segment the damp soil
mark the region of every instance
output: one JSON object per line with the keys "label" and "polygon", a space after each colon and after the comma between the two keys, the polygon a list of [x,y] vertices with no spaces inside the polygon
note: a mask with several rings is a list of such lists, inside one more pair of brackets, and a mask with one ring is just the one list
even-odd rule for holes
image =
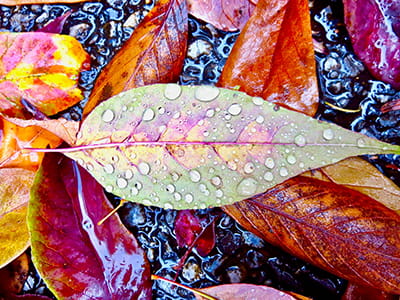
{"label": "damp soil", "polygon": [[[173,267],[178,264],[186,250],[177,246],[173,226],[177,211],[145,206],[134,203],[126,203],[119,213],[122,221],[132,231],[147,254],[154,274],[172,279],[177,276],[177,281],[192,287],[197,288],[226,283],[242,282],[267,285],[280,289],[293,291],[317,299],[340,299],[347,285],[346,281],[300,260],[270,245],[242,228],[232,219],[217,208],[196,211],[201,217],[216,218],[216,246],[208,256],[202,257],[194,250],[188,257],[181,271],[177,273]],[[391,143],[400,144],[400,110],[387,111],[381,107],[386,103],[398,99],[400,94],[389,85],[374,79],[353,52],[343,21],[343,7],[339,0],[315,0],[310,2],[313,34],[316,46],[315,52],[320,92],[320,106],[316,117]],[[92,2],[70,5],[36,5],[13,7],[0,6],[0,31],[34,31],[72,8],[73,12],[67,22],[63,32],[78,39],[92,58],[92,68],[81,75],[80,84],[87,98],[100,71],[126,40],[143,17],[154,5],[153,1],[133,0],[110,0],[101,2]],[[185,85],[214,84],[217,80],[239,32],[228,33],[216,29],[211,25],[190,17],[188,52],[179,83]],[[400,186],[400,156],[390,155],[365,157]],[[153,299],[193,299],[193,295],[182,289],[173,287],[166,283],[156,282],[153,288]],[[22,293],[41,294],[53,297],[32,265],[29,276]],[[86,100],[59,115],[79,121]],[[110,199],[114,205],[118,205],[119,199],[109,194]]]}

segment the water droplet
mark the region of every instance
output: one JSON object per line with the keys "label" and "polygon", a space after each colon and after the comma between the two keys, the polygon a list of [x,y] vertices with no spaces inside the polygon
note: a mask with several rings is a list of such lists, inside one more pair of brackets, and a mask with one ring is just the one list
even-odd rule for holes
{"label": "water droplet", "polygon": [[159,107],[158,109],[158,113],[161,115],[165,113],[165,108],[163,107]]}
{"label": "water droplet", "polygon": [[266,172],[263,177],[264,179],[265,180],[270,182],[273,181],[274,177],[274,175],[270,172]]}
{"label": "water droplet", "polygon": [[179,111],[177,113],[176,111],[172,117],[173,119],[177,119],[180,118],[181,114]]}
{"label": "water droplet", "polygon": [[193,195],[189,193],[184,196],[184,200],[188,203],[191,203],[194,199]]}
{"label": "water droplet", "polygon": [[93,171],[94,168],[92,164],[91,163],[87,163],[86,165],[86,169],[89,171]]}
{"label": "water droplet", "polygon": [[234,116],[236,116],[240,114],[242,110],[242,108],[239,104],[235,103],[231,105],[228,109],[228,113]]}
{"label": "water droplet", "polygon": [[222,190],[219,189],[215,191],[215,195],[218,199],[219,198],[223,197],[224,194]]}
{"label": "water droplet", "polygon": [[254,172],[255,168],[254,164],[251,162],[247,163],[246,164],[244,167],[244,171],[246,174],[250,174]]}
{"label": "water droplet", "polygon": [[91,220],[84,220],[82,223],[82,225],[85,230],[89,230],[93,228],[93,224]]}
{"label": "water droplet", "polygon": [[215,110],[213,109],[209,109],[206,111],[206,115],[208,118],[212,118],[215,114]]}
{"label": "water droplet", "polygon": [[125,105],[122,106],[122,111],[126,112],[128,109],[129,108]]}
{"label": "water droplet", "polygon": [[119,160],[119,156],[117,155],[113,155],[111,158],[112,162],[118,162]]}
{"label": "water droplet", "polygon": [[82,165],[80,166],[84,165],[84,163],[83,159],[79,158],[75,160],[77,161],[76,162],[80,165]]}
{"label": "water droplet", "polygon": [[134,175],[132,171],[130,170],[126,170],[124,174],[124,177],[127,179],[131,179],[133,176]]}
{"label": "water droplet", "polygon": [[334,131],[332,129],[328,128],[329,129],[325,129],[323,132],[323,138],[326,140],[332,140],[334,137]]}
{"label": "water droplet", "polygon": [[203,102],[207,102],[212,101],[218,96],[220,92],[218,88],[211,86],[199,86],[195,91],[195,95],[196,99]]}
{"label": "water droplet", "polygon": [[142,187],[142,186],[141,182],[136,182],[135,185],[135,189],[136,187],[139,191]]}
{"label": "water droplet", "polygon": [[230,169],[234,171],[237,169],[237,164],[233,161],[228,161],[227,164],[229,169]]}
{"label": "water droplet", "polygon": [[174,198],[176,201],[180,201],[182,198],[181,194],[177,192],[175,193],[174,194]]}
{"label": "water droplet", "polygon": [[167,203],[164,204],[164,209],[173,209],[173,205],[172,204],[167,202]]}
{"label": "water droplet", "polygon": [[154,119],[155,115],[154,111],[150,108],[148,108],[143,112],[142,119],[144,121],[152,121],[150,120]]}
{"label": "water droplet", "polygon": [[357,146],[360,148],[362,148],[366,146],[366,143],[364,139],[363,138],[359,138],[358,140],[357,138]]}
{"label": "water droplet", "polygon": [[288,155],[287,158],[287,162],[292,165],[296,163],[297,160],[295,156],[293,155]]}
{"label": "water droplet", "polygon": [[128,185],[128,183],[126,179],[124,178],[118,178],[116,184],[117,182],[117,186],[122,189],[127,187]]}
{"label": "water droplet", "polygon": [[264,117],[262,116],[258,116],[256,119],[256,121],[257,123],[262,124],[264,121]]}
{"label": "water droplet", "polygon": [[134,188],[131,188],[131,194],[134,195],[138,195],[139,191],[136,187],[132,187]]}
{"label": "water droplet", "polygon": [[199,182],[201,179],[201,174],[196,170],[191,170],[189,173],[190,179],[194,182]]}
{"label": "water droplet", "polygon": [[102,119],[103,121],[108,123],[112,121],[114,119],[115,115],[113,111],[109,109],[108,109],[104,111],[102,115]]}
{"label": "water droplet", "polygon": [[149,164],[145,162],[142,162],[138,164],[138,168],[139,172],[143,175],[148,175],[150,172],[150,166]]}
{"label": "water droplet", "polygon": [[167,99],[171,100],[175,100],[176,99],[181,95],[181,90],[182,92],[181,86],[180,86],[176,84],[167,84],[165,89],[164,91],[164,95]]}
{"label": "water droplet", "polygon": [[177,181],[180,177],[180,175],[178,173],[174,172],[170,174],[172,175],[171,176],[174,181]]}
{"label": "water droplet", "polygon": [[281,167],[279,171],[280,176],[284,177],[288,176],[289,172],[288,174],[288,169],[285,167]]}
{"label": "water droplet", "polygon": [[166,191],[170,193],[174,193],[175,191],[175,186],[172,184],[168,184],[166,187]]}
{"label": "water droplet", "polygon": [[301,135],[297,135],[294,140],[295,144],[300,147],[304,147],[305,146],[307,142],[306,143],[306,139],[303,135],[299,134]]}
{"label": "water droplet", "polygon": [[109,185],[105,187],[105,189],[108,193],[112,193],[113,189],[113,186]]}
{"label": "water droplet", "polygon": [[112,174],[114,171],[114,166],[111,164],[106,164],[103,168],[105,173],[110,174]]}
{"label": "water droplet", "polygon": [[266,159],[264,164],[267,168],[272,169],[275,167],[275,160],[274,162],[273,158],[269,157],[267,158]]}
{"label": "water droplet", "polygon": [[259,106],[263,104],[265,102],[264,99],[263,99],[260,97],[253,97],[252,100],[255,105]]}
{"label": "water droplet", "polygon": [[237,191],[240,195],[245,196],[249,196],[254,195],[257,190],[258,183],[255,179],[251,178],[245,178],[239,183],[237,187]]}
{"label": "water droplet", "polygon": [[218,176],[216,176],[211,179],[211,183],[215,186],[217,186],[221,185],[222,181],[220,177]]}

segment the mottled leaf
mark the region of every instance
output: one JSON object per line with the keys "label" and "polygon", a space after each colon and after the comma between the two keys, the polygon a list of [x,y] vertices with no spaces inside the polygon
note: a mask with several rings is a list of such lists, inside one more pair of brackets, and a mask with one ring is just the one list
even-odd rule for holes
{"label": "mottled leaf", "polygon": [[[345,22],[352,41],[353,47],[355,52],[367,66],[369,70],[377,79],[382,80],[391,84],[398,89],[400,88],[400,2],[388,0],[344,0]],[[368,12],[368,19],[366,19],[365,12]]]}
{"label": "mottled leaf", "polygon": [[58,298],[83,299],[151,299],[151,286],[149,265],[143,251],[138,245],[136,240],[121,223],[117,215],[112,215],[100,226],[96,225],[112,208],[104,194],[102,187],[84,170],[80,169],[75,163],[59,154],[46,155],[35,179],[29,206],[28,218],[31,237],[33,262],[47,285]]}
{"label": "mottled leaf", "polygon": [[0,189],[0,268],[2,268],[26,250],[30,243],[28,229],[26,223],[26,217],[30,190],[35,174],[33,171],[17,168],[0,168],[0,175],[1,180]]}
{"label": "mottled leaf", "polygon": [[253,98],[241,92],[207,86],[189,87],[168,84],[136,88],[112,98],[98,106],[81,125],[76,147],[60,150],[83,165],[107,190],[125,199],[146,204],[179,209],[219,206],[235,202],[263,192],[276,184],[310,169],[337,162],[345,157],[370,153],[381,153],[399,152],[399,148],[341,128],[336,125],[322,122],[298,113],[281,108],[260,98]]}
{"label": "mottled leaf", "polygon": [[157,83],[164,83],[177,82],[183,66],[187,46],[188,24],[188,17],[186,1],[182,0],[159,0],[155,6],[146,16],[135,30],[130,38],[124,45],[111,61],[102,71],[96,81],[92,92],[83,112],[84,117],[89,113],[101,102],[123,91],[136,87]]}
{"label": "mottled leaf", "polygon": [[207,22],[219,29],[226,31],[230,31],[241,30],[251,15],[258,1],[254,0],[235,0],[231,1],[215,0],[188,0],[188,5],[189,13],[197,18]]}
{"label": "mottled leaf", "polygon": [[177,242],[178,246],[181,247],[190,246],[195,240],[197,235],[202,231],[202,227],[199,218],[194,214],[192,210],[180,210],[177,214],[174,224],[174,228]]}
{"label": "mottled leaf", "polygon": [[316,112],[319,98],[316,75],[316,70],[311,30],[308,0],[260,0],[257,5],[251,17],[239,36],[228,58],[218,83],[218,86],[232,89],[237,88],[253,96],[260,96],[268,101],[273,102],[304,113],[313,116]]}
{"label": "mottled leaf", "polygon": [[[0,158],[0,168],[11,167],[23,168],[36,171],[43,157],[43,153],[39,153],[23,151],[22,148],[36,147],[45,148],[47,147],[54,148],[62,143],[61,139],[45,129],[37,126],[30,126],[28,124],[33,121],[27,121],[28,127],[21,127],[2,118],[0,118],[1,137]],[[54,124],[52,125],[63,123],[55,120],[48,124]],[[22,120],[21,123],[25,123]]]}
{"label": "mottled leaf", "polygon": [[[261,299],[288,300],[296,300],[296,298],[288,294],[276,289],[266,286],[257,285],[249,284],[239,283],[237,284],[228,284],[220,285],[201,289],[199,290],[203,292],[220,300],[231,300],[233,299],[238,300]],[[196,299],[200,300],[205,299],[198,295],[195,295]]]}
{"label": "mottled leaf", "polygon": [[279,185],[258,196],[224,207],[224,210],[243,226],[272,244],[279,246],[290,253],[350,281],[384,290],[390,293],[400,294],[400,226],[400,216],[395,212],[369,197],[354,190],[336,184],[315,179],[298,176]]}
{"label": "mottled leaf", "polygon": [[352,157],[331,165],[304,173],[301,175],[326,181],[330,181],[358,191],[369,196],[374,199],[380,202],[389,208],[394,210],[400,213],[400,191],[399,187],[372,165],[366,161],[360,158]]}
{"label": "mottled leaf", "polygon": [[70,36],[37,32],[23,33],[3,33],[0,36],[0,113],[12,117],[23,117],[21,99],[23,98],[47,115],[52,115],[73,105],[84,98],[78,86],[79,72],[89,68],[89,56],[83,49],[79,42]]}

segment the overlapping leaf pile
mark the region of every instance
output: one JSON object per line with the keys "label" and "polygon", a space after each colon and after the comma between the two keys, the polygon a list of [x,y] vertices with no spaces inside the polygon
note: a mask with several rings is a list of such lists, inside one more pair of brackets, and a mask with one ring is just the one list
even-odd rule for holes
{"label": "overlapping leaf pile", "polygon": [[[59,298],[89,298],[94,299],[151,298],[150,266],[134,236],[125,229],[116,215],[101,220],[111,209],[102,188],[127,200],[174,209],[191,209],[221,206],[243,226],[266,240],[307,261],[358,284],[374,287],[389,293],[400,294],[400,242],[399,189],[369,164],[357,159],[342,159],[363,154],[400,153],[400,146],[387,144],[312,118],[317,108],[318,98],[308,5],[306,0],[237,1],[229,8],[222,5],[223,1],[209,1],[160,0],[137,28],[130,39],[99,76],[84,112],[84,120],[79,124],[61,119],[51,120],[47,117],[79,101],[81,97],[77,82],[79,72],[87,69],[87,55],[73,38],[45,33],[1,34],[2,72],[0,108],[2,115],[1,174],[5,179],[1,186],[2,208],[0,223],[17,226],[6,230],[1,238],[8,247],[2,252],[0,264],[4,265],[20,254],[31,241],[33,262],[50,289]],[[186,52],[188,7],[193,13],[206,14],[206,20],[213,22],[218,12],[225,11],[225,18],[214,21],[224,29],[243,28],[217,86],[182,87],[174,83],[180,74]],[[182,211],[176,220],[178,244],[206,255],[214,245],[214,221],[204,226],[188,211]],[[223,299],[231,297],[292,297],[264,287],[237,285],[218,287],[205,291]],[[29,190],[31,193],[28,218],[30,239],[25,222]],[[303,172],[327,165],[327,167],[299,176]],[[201,236],[185,235],[190,230]],[[51,149],[64,142],[64,148]]]}

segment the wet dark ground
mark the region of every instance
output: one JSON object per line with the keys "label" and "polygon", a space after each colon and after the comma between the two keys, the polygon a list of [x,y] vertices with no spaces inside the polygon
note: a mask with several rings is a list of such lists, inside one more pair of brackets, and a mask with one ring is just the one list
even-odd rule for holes
{"label": "wet dark ground", "polygon": [[[340,1],[330,0],[316,0],[311,3],[312,23],[316,48],[316,57],[320,88],[320,105],[317,117],[391,143],[400,144],[400,109],[381,113],[381,108],[384,103],[398,99],[400,94],[388,85],[372,78],[363,65],[353,53],[342,18],[342,5]],[[218,215],[216,230],[216,246],[207,257],[200,257],[194,249],[178,277],[178,282],[197,288],[226,283],[244,282],[268,285],[284,290],[289,290],[318,299],[339,299],[346,287],[346,281],[316,268],[273,247],[242,228],[218,208],[196,211],[200,215],[209,218]],[[92,70],[82,73],[81,86],[88,97],[95,78],[153,5],[153,1],[127,0],[109,0],[102,2],[94,2],[71,5],[38,5],[14,7],[0,7],[0,29],[15,31],[32,31],[41,27],[51,20],[72,8],[73,12],[67,23],[63,33],[75,36],[92,56]],[[127,203],[119,212],[125,225],[134,233],[142,247],[146,250],[152,267],[152,273],[172,279],[176,274],[173,268],[186,251],[177,247],[173,226],[176,211]],[[188,53],[180,80],[180,84],[208,84],[216,82],[238,34],[219,31],[209,24],[190,18],[190,31]],[[400,186],[400,156],[383,155],[367,158]],[[173,288],[168,284],[158,281],[154,286],[154,299],[192,299],[192,295],[179,288]],[[50,294],[32,265],[29,278],[24,287],[24,293]],[[84,101],[61,115],[78,121]],[[112,203],[117,204],[118,200],[111,196]],[[350,111],[345,112],[332,106]]]}

